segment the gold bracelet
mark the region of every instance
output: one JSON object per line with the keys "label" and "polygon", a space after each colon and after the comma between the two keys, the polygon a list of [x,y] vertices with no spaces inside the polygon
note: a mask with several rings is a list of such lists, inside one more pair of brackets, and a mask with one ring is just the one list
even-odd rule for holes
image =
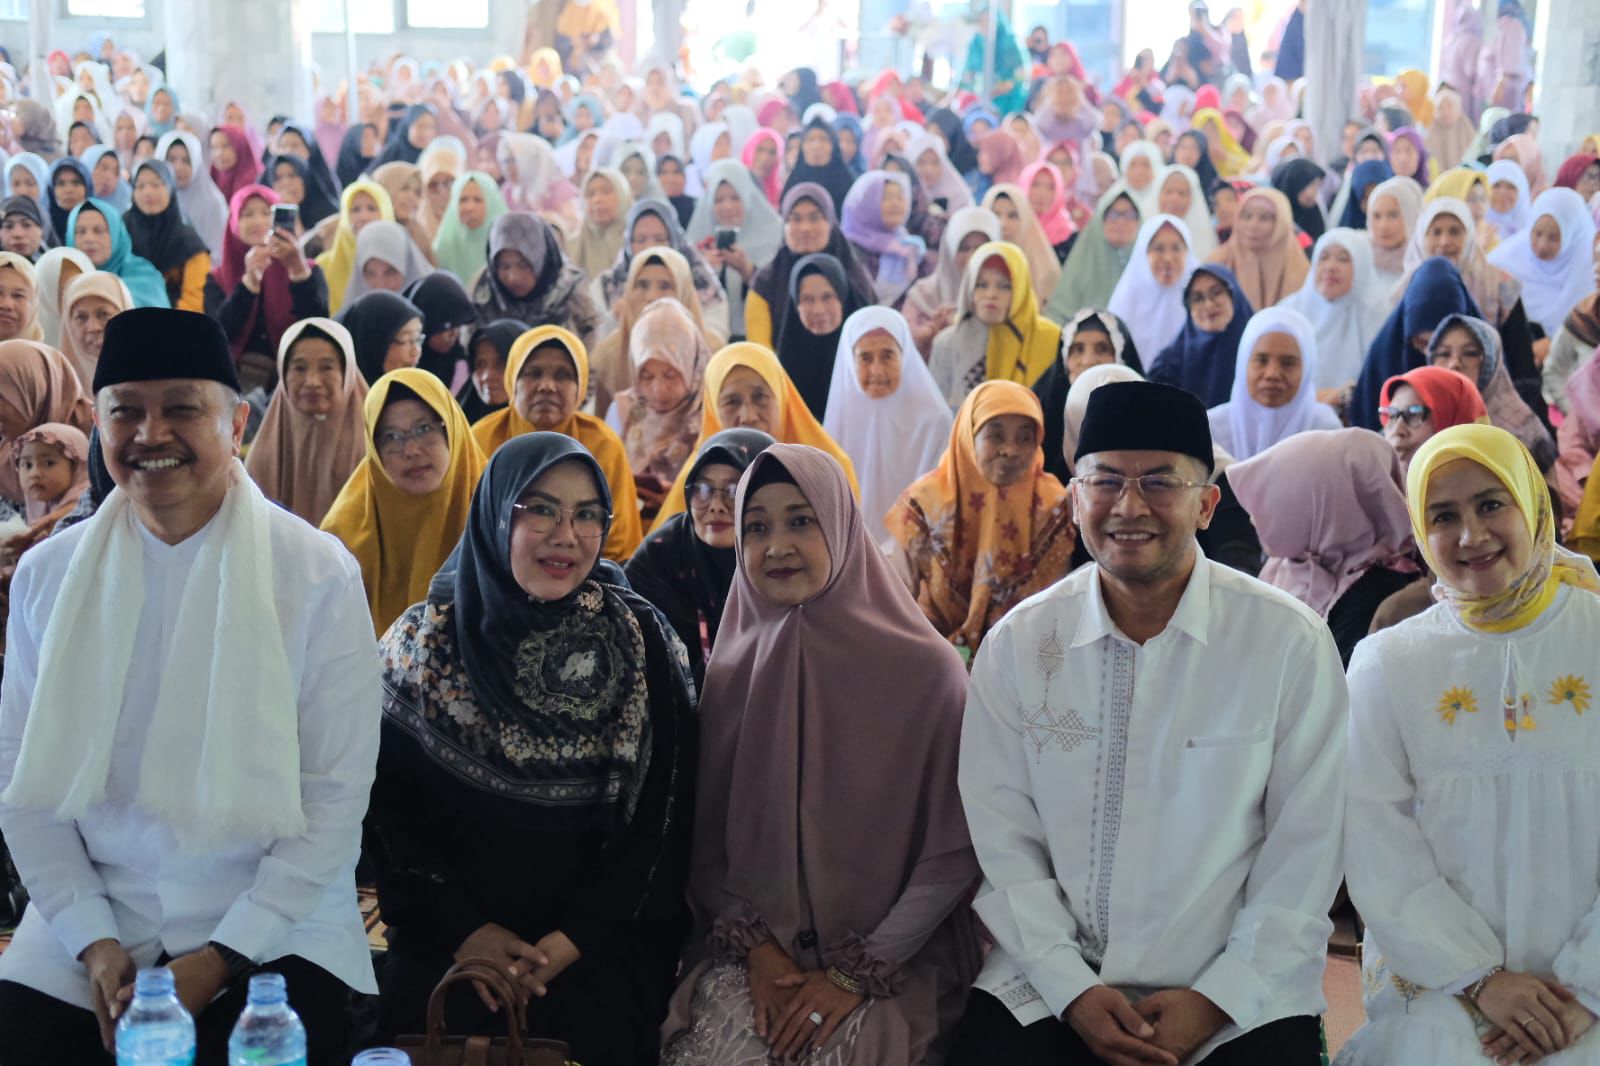
{"label": "gold bracelet", "polygon": [[842,990],[854,995],[865,995],[865,984],[834,966],[830,966],[826,971],[825,975],[829,981]]}

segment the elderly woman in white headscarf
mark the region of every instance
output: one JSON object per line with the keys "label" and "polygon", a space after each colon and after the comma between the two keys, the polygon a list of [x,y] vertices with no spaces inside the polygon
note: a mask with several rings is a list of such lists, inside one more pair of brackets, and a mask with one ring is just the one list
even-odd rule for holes
{"label": "elderly woman in white headscarf", "polygon": [[838,345],[823,427],[850,457],[859,481],[862,515],[873,541],[881,544],[890,538],[884,519],[900,495],[923,474],[937,467],[948,441],[953,420],[951,411],[915,345],[907,321],[900,313],[886,307],[872,306],[856,311],[845,322]]}
{"label": "elderly woman in white headscarf", "polygon": [[1388,314],[1388,304],[1375,285],[1370,245],[1364,232],[1341,227],[1328,230],[1318,241],[1312,252],[1310,271],[1303,286],[1276,306],[1298,312],[1311,322],[1318,340],[1319,356],[1314,386],[1323,402],[1330,402],[1355,382],[1369,349]]}
{"label": "elderly woman in white headscarf", "polygon": [[1240,342],[1231,400],[1212,409],[1209,414],[1214,443],[1236,459],[1246,459],[1295,434],[1308,430],[1340,428],[1341,423],[1330,407],[1318,401],[1315,386],[1318,358],[1317,334],[1310,321],[1298,312],[1275,306],[1255,314],[1247,325]]}

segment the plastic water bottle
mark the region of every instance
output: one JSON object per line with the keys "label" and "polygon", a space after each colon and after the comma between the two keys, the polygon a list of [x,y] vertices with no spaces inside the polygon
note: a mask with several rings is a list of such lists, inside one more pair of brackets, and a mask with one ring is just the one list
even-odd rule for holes
{"label": "plastic water bottle", "polygon": [[229,1066],[306,1066],[307,1050],[305,1028],[288,1003],[286,985],[283,975],[271,973],[254,975],[249,981],[248,1002],[230,1037],[228,1051]]}
{"label": "plastic water bottle", "polygon": [[374,1048],[357,1054],[353,1061],[351,1066],[410,1066],[412,1060],[405,1052],[391,1048]]}
{"label": "plastic water bottle", "polygon": [[116,1035],[116,1055],[118,1066],[193,1066],[196,1052],[196,1032],[193,1019],[176,996],[174,979],[170,971],[164,968],[141,970],[136,977],[134,999],[118,1024]]}

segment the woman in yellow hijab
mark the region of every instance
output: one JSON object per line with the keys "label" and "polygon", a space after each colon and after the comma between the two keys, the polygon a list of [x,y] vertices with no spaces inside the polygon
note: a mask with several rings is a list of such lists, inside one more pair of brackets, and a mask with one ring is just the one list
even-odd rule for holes
{"label": "woman in yellow hijab", "polygon": [[1417,69],[1408,69],[1400,72],[1395,79],[1395,85],[1418,128],[1425,130],[1432,126],[1435,112],[1434,103],[1429,94],[1429,80],[1427,74]]}
{"label": "woman in yellow hijab", "polygon": [[[843,469],[857,498],[861,494],[851,458],[827,433],[808,408],[774,353],[765,346],[744,342],[725,347],[714,355],[706,367],[701,433],[691,454],[697,454],[710,438],[725,429],[757,429],[769,434],[779,442],[813,446],[830,454]],[[665,498],[652,529],[658,528],[666,519],[685,510],[685,481],[693,463],[684,465]]]}
{"label": "woman in yellow hijab", "polygon": [[1210,157],[1220,176],[1231,178],[1247,172],[1252,165],[1252,158],[1227,129],[1224,117],[1221,112],[1213,108],[1204,108],[1196,111],[1191,120],[1191,127],[1206,136]]}
{"label": "woman in yellow hijab", "polygon": [[[1526,626],[1551,604],[1563,583],[1600,593],[1600,581],[1590,560],[1556,544],[1555,522],[1549,489],[1528,449],[1511,433],[1490,425],[1472,424],[1451,427],[1430,438],[1413,456],[1407,474],[1407,492],[1414,535],[1432,572],[1440,578],[1435,590],[1467,627],[1485,632],[1505,633]],[[1500,577],[1493,568],[1471,574],[1444,549],[1451,543],[1439,535],[1441,516],[1434,496],[1436,476],[1459,460],[1467,460],[1491,474],[1508,494],[1520,516],[1530,545],[1519,552],[1515,536],[1488,531],[1487,540],[1502,544],[1503,565],[1516,571]],[[1575,540],[1586,516],[1580,509]],[[1442,517],[1447,523],[1454,511]]]}
{"label": "woman in yellow hijab", "polygon": [[[1485,1054],[1500,1062],[1555,1046],[1554,1060],[1593,1061],[1593,1046],[1581,1036],[1593,1017],[1545,994],[1551,976],[1571,988],[1576,967],[1590,965],[1595,948],[1585,936],[1600,879],[1600,774],[1600,714],[1595,708],[1600,620],[1600,582],[1591,563],[1556,547],[1549,493],[1528,451],[1509,433],[1487,425],[1461,425],[1441,431],[1420,448],[1407,471],[1408,500],[1416,539],[1437,576],[1437,605],[1358,644],[1348,670],[1349,706],[1345,870],[1352,901],[1367,921],[1363,959],[1368,1023],[1346,1043],[1343,1054],[1361,1063],[1464,1063]],[[1470,1015],[1450,984],[1460,972],[1491,975]],[[1560,871],[1559,876],[1507,876],[1511,870]]]}
{"label": "woman in yellow hijab", "polygon": [[413,604],[424,600],[430,581],[456,546],[468,518],[471,498],[486,461],[458,404],[436,376],[414,367],[387,372],[372,385],[363,407],[366,432],[365,455],[330,507],[320,527],[338,538],[356,558],[360,566],[377,635],[382,636],[394,620]]}
{"label": "woman in yellow hijab", "polygon": [[[950,406],[955,409],[978,384],[986,380],[1007,380],[1031,387],[1059,358],[1061,328],[1041,315],[1025,253],[1016,245],[1003,241],[983,244],[970,257],[958,296],[956,323],[936,335],[928,367]],[[1009,304],[998,303],[1009,285]]]}
{"label": "woman in yellow hijab", "polygon": [[1462,166],[1443,171],[1424,192],[1424,203],[1430,203],[1441,198],[1455,198],[1466,203],[1476,224],[1475,228],[1479,248],[1486,252],[1493,249],[1499,240],[1497,231],[1485,222],[1490,186],[1485,171]]}
{"label": "woman in yellow hijab", "polygon": [[[345,187],[341,195],[337,226],[330,246],[315,259],[324,274],[328,287],[329,307],[335,314],[343,308],[345,296],[354,272],[357,258],[357,232],[369,222],[377,220],[395,221],[394,211],[388,191],[376,181],[363,177]],[[370,202],[357,203],[358,196]],[[375,204],[376,214],[371,213]]]}
{"label": "woman in yellow hijab", "polygon": [[471,430],[486,456],[513,437],[537,431],[559,432],[578,440],[591,452],[605,473],[612,494],[614,514],[603,553],[606,558],[622,562],[630,558],[643,536],[635,483],[622,440],[603,420],[578,410],[588,393],[589,363],[587,350],[577,336],[562,327],[545,325],[527,331],[512,344],[502,380],[510,404],[478,421]]}

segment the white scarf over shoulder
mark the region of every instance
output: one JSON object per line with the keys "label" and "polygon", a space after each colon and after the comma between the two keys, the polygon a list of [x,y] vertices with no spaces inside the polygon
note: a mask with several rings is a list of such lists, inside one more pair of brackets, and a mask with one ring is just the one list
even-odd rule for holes
{"label": "white scarf over shoulder", "polygon": [[[185,850],[198,852],[243,840],[264,842],[301,835],[307,826],[301,802],[297,687],[281,638],[273,585],[272,506],[235,460],[230,488],[184,582],[134,795],[132,808],[168,824]],[[14,776],[3,798],[10,805],[53,810],[61,820],[77,820],[107,799],[107,784],[137,628],[145,598],[143,548],[131,499],[114,489],[87,527],[72,556],[41,642],[39,670]]]}

